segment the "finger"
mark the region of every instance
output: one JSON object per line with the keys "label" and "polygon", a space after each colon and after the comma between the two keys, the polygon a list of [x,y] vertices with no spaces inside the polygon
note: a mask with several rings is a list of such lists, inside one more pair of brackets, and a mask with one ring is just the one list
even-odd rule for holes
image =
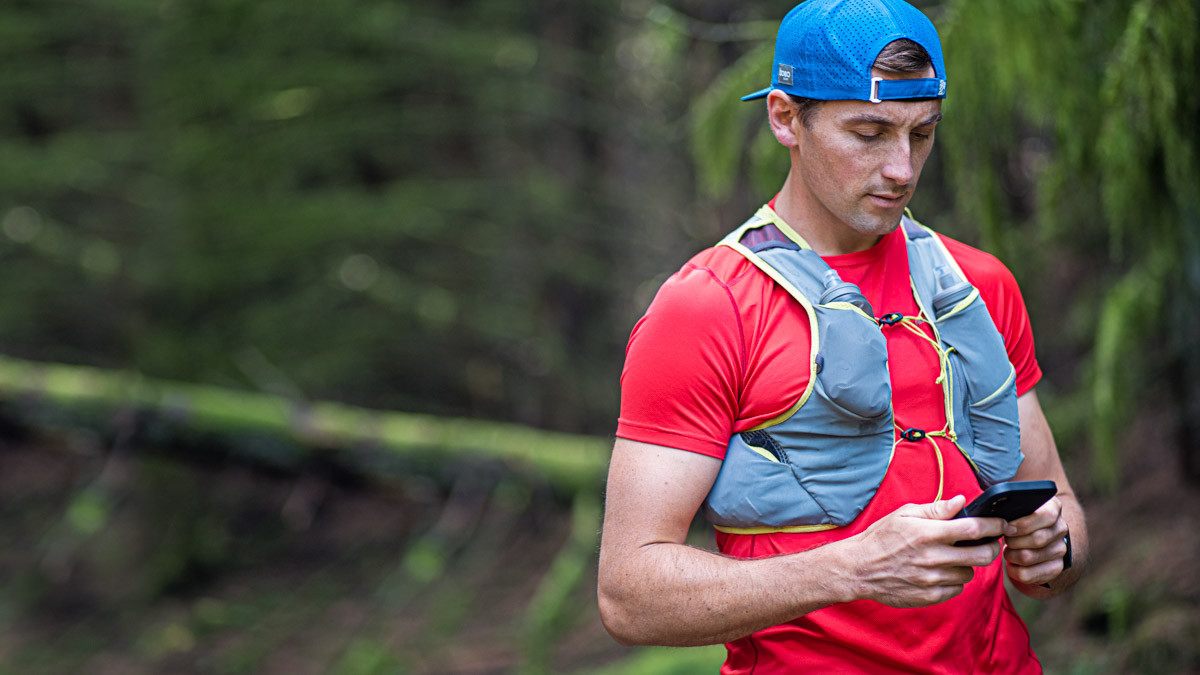
{"label": "finger", "polygon": [[1065,558],[1067,546],[1063,539],[1056,539],[1047,546],[1036,548],[1015,549],[1010,546],[1005,553],[1005,559],[1010,563],[1028,567],[1049,561],[1061,560]]}
{"label": "finger", "polygon": [[939,585],[944,587],[949,586],[956,586],[961,587],[973,580],[975,571],[973,566],[959,566],[945,568],[946,579]]}
{"label": "finger", "polygon": [[1009,536],[1021,536],[1043,528],[1049,527],[1061,518],[1061,504],[1057,497],[1053,497],[1032,513],[1022,518],[1011,521],[1010,525],[1013,529]]}
{"label": "finger", "polygon": [[1021,536],[1014,536],[1010,535],[1006,537],[1006,543],[1010,549],[1042,549],[1060,543],[1068,531],[1066,523],[1060,519],[1043,528],[1031,531]]}
{"label": "finger", "polygon": [[1027,584],[1032,585],[1048,582],[1058,577],[1063,571],[1062,559],[1055,559],[1028,566],[1009,564],[1007,568],[1008,576],[1014,580]]}
{"label": "finger", "polygon": [[961,511],[966,502],[965,496],[957,495],[947,500],[940,500],[935,502],[924,504],[907,505],[901,509],[905,515],[937,520],[950,520]]}
{"label": "finger", "polygon": [[922,604],[927,606],[941,603],[949,600],[959,595],[963,592],[965,585],[959,584],[947,584],[930,588],[926,593],[927,600]]}
{"label": "finger", "polygon": [[957,519],[946,524],[944,538],[947,543],[966,542],[1001,537],[1005,532],[1005,521],[999,518],[970,517]]}
{"label": "finger", "polygon": [[970,582],[974,577],[974,567],[968,566],[948,565],[927,569],[911,577],[911,583],[916,586],[930,589],[953,586],[962,586]]}
{"label": "finger", "polygon": [[950,584],[946,585],[940,585],[914,590],[891,599],[885,603],[895,607],[907,608],[924,607],[939,604],[960,595],[964,589],[963,585]]}
{"label": "finger", "polygon": [[961,564],[976,567],[985,567],[991,564],[1001,555],[1002,547],[1000,540],[994,540],[983,544],[967,547],[957,547],[953,549],[961,555],[957,562]]}
{"label": "finger", "polygon": [[958,596],[964,591],[965,585],[953,585],[949,586],[945,586],[941,587],[942,595],[941,599],[937,602],[944,602]]}
{"label": "finger", "polygon": [[986,567],[994,562],[1001,552],[1001,543],[997,540],[978,545],[966,547],[947,547],[951,552],[943,561],[943,565],[955,567],[971,568]]}

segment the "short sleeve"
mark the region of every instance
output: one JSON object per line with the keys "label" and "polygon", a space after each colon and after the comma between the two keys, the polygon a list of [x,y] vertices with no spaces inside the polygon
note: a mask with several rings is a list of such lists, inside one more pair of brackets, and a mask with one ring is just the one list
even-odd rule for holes
{"label": "short sleeve", "polygon": [[709,268],[689,263],[664,283],[644,316],[632,329],[621,379],[621,405],[617,437],[685,450],[723,459],[738,414],[740,386],[746,369],[746,347],[741,318],[733,293]]}
{"label": "short sleeve", "polygon": [[978,288],[993,320],[1004,340],[1009,359],[1016,372],[1017,395],[1022,395],[1032,389],[1042,377],[1042,372],[1036,358],[1032,328],[1024,300],[1015,278],[1005,265],[992,255],[945,237],[941,237],[949,250],[974,286]]}

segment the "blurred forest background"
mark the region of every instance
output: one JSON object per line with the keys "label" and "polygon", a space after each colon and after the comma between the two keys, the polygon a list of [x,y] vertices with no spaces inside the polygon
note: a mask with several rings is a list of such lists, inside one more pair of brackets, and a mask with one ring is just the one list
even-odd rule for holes
{"label": "blurred forest background", "polygon": [[[269,673],[714,672],[723,650],[634,650],[616,646],[599,625],[593,591],[604,470],[616,418],[624,340],[661,282],[686,259],[741,222],[781,185],[787,158],[767,132],[762,106],[736,100],[768,81],[774,31],[791,0],[404,1],[400,0],[9,0],[0,7],[0,671],[19,673]],[[1200,12],[1193,0],[919,1],[941,31],[951,86],[939,138],[912,207],[923,223],[996,254],[1013,270],[1027,298],[1045,378],[1038,388],[1069,471],[1088,508],[1094,540],[1091,573],[1071,594],[1042,604],[1018,599],[1048,673],[1200,673],[1200,47]]]}

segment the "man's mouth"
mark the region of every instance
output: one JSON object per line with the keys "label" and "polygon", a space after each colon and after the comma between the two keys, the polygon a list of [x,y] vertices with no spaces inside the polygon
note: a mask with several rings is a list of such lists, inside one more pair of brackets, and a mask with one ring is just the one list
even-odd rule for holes
{"label": "man's mouth", "polygon": [[902,193],[894,195],[889,193],[872,193],[868,195],[877,205],[884,207],[892,207],[901,203],[906,193]]}

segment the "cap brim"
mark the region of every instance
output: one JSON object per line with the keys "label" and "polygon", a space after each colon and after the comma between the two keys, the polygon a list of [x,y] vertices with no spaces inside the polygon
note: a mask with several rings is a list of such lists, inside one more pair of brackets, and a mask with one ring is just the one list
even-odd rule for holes
{"label": "cap brim", "polygon": [[774,86],[769,86],[761,90],[741,97],[740,101],[749,101],[766,97],[774,88]]}

